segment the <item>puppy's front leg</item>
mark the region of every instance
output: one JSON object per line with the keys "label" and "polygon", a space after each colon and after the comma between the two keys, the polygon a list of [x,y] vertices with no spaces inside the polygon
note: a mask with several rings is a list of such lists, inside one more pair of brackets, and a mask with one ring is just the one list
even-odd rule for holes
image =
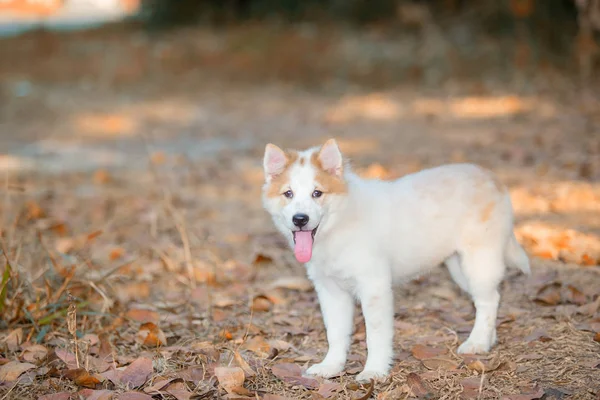
{"label": "puppy's front leg", "polygon": [[352,331],[354,311],[354,300],[351,295],[332,280],[325,278],[323,280],[315,281],[315,288],[317,292],[323,317],[324,323],[326,329],[329,348],[326,356],[322,362],[314,365],[306,371],[307,374],[325,377],[332,377],[337,375],[342,372],[345,365],[350,344]]}
{"label": "puppy's front leg", "polygon": [[391,279],[386,279],[386,276],[368,276],[363,278],[359,285],[358,292],[361,303],[366,326],[366,335],[368,355],[364,370],[356,377],[357,381],[362,382],[367,382],[372,378],[376,379],[385,377],[389,372],[390,367],[393,357],[393,336],[394,332],[393,328],[394,324],[393,295],[391,284]]}

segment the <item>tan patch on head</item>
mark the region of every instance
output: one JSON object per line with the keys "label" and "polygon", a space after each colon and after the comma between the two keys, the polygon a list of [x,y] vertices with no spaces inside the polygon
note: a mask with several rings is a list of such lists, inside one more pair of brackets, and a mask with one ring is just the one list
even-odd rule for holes
{"label": "tan patch on head", "polygon": [[290,168],[298,159],[298,153],[295,151],[285,151],[286,160],[286,164],[284,170],[278,175],[272,178],[269,184],[266,192],[266,196],[272,198],[279,197],[283,194],[281,192],[283,187],[286,185],[289,180],[289,172]]}
{"label": "tan patch on head", "polygon": [[299,162],[300,166],[304,166],[305,162],[305,158],[303,157],[299,159]]}
{"label": "tan patch on head", "polygon": [[320,153],[316,152],[311,155],[311,163],[314,167],[316,172],[315,180],[319,185],[319,190],[326,194],[343,194],[347,193],[347,186],[343,178],[333,175],[329,173],[324,170],[319,159],[319,154]]}
{"label": "tan patch on head", "polygon": [[486,205],[482,210],[480,216],[481,223],[482,222],[487,222],[489,219],[496,205],[496,201],[492,201]]}

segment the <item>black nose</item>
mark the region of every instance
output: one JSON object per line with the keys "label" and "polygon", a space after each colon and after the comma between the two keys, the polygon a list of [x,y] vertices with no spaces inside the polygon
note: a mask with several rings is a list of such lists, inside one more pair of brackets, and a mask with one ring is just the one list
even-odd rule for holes
{"label": "black nose", "polygon": [[308,215],[298,213],[300,214],[295,214],[292,219],[295,226],[296,225],[298,227],[302,227],[306,225],[308,223],[309,219]]}

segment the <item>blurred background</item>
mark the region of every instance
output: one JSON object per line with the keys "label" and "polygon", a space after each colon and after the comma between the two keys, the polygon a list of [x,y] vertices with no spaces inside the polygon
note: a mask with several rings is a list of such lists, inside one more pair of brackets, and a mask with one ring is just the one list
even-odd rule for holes
{"label": "blurred background", "polygon": [[[521,281],[506,287],[505,301],[528,309],[524,325],[515,324],[505,336],[529,335],[527,322],[550,325],[538,308],[521,298],[550,290],[541,303],[565,310],[596,299],[600,255],[600,0],[0,0],[0,222],[4,271],[0,288],[1,340],[23,330],[13,350],[30,340],[56,350],[67,344],[66,309],[76,303],[80,310],[79,336],[110,331],[124,355],[118,365],[126,365],[138,351],[136,335],[140,323],[155,322],[170,345],[194,337],[217,342],[242,338],[251,309],[266,338],[280,337],[274,321],[289,314],[288,300],[305,306],[287,340],[317,356],[324,350],[324,336],[315,321],[316,299],[306,282],[265,286],[283,275],[303,279],[303,271],[280,239],[261,206],[262,158],[265,143],[298,148],[317,145],[334,136],[361,175],[387,180],[446,162],[475,162],[493,170],[510,189],[516,213],[516,231],[542,277],[525,287]],[[411,286],[402,313],[425,298],[438,298],[420,313],[458,301]],[[543,379],[558,375],[552,360],[567,359],[574,354],[566,347],[536,367]],[[578,369],[591,341],[582,332],[573,368],[585,381],[593,372]],[[576,302],[548,282],[560,282],[581,289]],[[50,390],[47,382],[34,373],[31,380],[41,392]],[[72,391],[80,387],[69,381],[56,381],[53,387]],[[586,390],[591,384],[571,379],[571,391]],[[0,361],[19,357],[5,348],[0,343]],[[515,391],[518,382],[507,378],[504,390]],[[34,393],[18,389],[13,394],[26,398]],[[465,299],[461,318],[471,316]],[[423,322],[424,315],[405,312]],[[514,352],[528,352],[513,343]],[[178,371],[178,360],[167,371]]]}

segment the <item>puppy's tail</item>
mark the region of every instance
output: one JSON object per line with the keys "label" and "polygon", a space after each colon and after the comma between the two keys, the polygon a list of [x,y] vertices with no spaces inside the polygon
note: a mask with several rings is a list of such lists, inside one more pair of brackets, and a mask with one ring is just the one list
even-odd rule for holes
{"label": "puppy's tail", "polygon": [[530,263],[527,254],[517,240],[513,232],[509,238],[505,253],[505,261],[508,267],[512,268],[516,268],[520,270],[527,275],[531,275]]}

